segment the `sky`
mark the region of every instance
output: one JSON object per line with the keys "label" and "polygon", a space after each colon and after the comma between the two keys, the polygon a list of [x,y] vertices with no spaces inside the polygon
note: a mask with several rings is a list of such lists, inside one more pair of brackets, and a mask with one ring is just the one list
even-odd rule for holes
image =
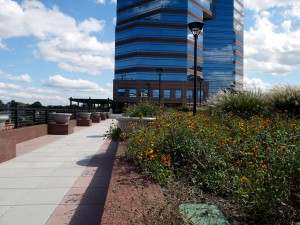
{"label": "sky", "polygon": [[[114,70],[114,35],[116,16],[116,0],[0,0],[0,100],[5,103],[12,100],[31,104],[38,101],[45,105],[69,105],[68,97],[79,98],[112,98]],[[247,87],[254,86],[263,90],[268,90],[274,85],[300,85],[300,0],[244,0],[245,13],[244,26],[244,81]]]}

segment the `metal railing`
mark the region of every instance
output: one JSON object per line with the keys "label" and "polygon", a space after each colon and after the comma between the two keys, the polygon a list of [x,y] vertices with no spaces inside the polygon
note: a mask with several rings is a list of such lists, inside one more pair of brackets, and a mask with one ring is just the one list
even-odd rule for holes
{"label": "metal railing", "polygon": [[47,124],[53,122],[52,115],[54,113],[72,113],[72,115],[70,119],[77,119],[77,113],[82,112],[88,112],[86,111],[92,112],[101,111],[99,110],[94,110],[92,111],[80,109],[63,109],[35,108],[13,107],[0,107],[0,115],[9,115],[9,120],[5,123],[8,123],[14,126],[14,128],[18,128],[35,125],[43,124]]}

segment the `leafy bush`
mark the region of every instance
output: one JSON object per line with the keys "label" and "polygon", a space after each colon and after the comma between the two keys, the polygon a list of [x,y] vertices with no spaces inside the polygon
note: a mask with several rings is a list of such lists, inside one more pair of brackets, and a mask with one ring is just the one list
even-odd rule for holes
{"label": "leafy bush", "polygon": [[161,108],[153,103],[149,102],[139,102],[141,103],[129,105],[124,109],[125,113],[126,116],[133,117],[156,117],[156,116],[161,114],[162,110]]}
{"label": "leafy bush", "polygon": [[122,133],[121,129],[119,128],[120,127],[114,124],[111,124],[108,131],[107,132],[107,137],[112,140],[115,141],[119,141]]}

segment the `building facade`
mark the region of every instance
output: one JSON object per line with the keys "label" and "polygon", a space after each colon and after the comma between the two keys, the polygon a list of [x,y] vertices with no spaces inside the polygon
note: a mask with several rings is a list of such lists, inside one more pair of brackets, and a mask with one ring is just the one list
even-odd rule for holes
{"label": "building facade", "polygon": [[144,100],[155,102],[168,106],[189,106],[193,97],[193,83],[194,65],[194,39],[186,24],[196,21],[203,21],[205,24],[202,35],[198,37],[197,60],[197,100],[198,105],[216,91],[230,86],[233,82],[237,85],[242,84],[242,48],[243,42],[242,31],[243,5],[241,1],[236,0],[117,0],[117,18],[115,44],[115,58],[114,97],[117,109],[122,108],[125,103],[133,103]]}

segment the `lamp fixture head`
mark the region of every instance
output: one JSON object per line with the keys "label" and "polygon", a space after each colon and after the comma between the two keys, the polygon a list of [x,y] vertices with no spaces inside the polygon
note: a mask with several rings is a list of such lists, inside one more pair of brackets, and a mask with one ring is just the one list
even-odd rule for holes
{"label": "lamp fixture head", "polygon": [[192,22],[188,24],[188,26],[191,31],[193,35],[197,35],[198,36],[201,32],[204,25],[204,23],[202,22]]}
{"label": "lamp fixture head", "polygon": [[156,70],[160,75],[163,71],[163,68],[157,68]]}

